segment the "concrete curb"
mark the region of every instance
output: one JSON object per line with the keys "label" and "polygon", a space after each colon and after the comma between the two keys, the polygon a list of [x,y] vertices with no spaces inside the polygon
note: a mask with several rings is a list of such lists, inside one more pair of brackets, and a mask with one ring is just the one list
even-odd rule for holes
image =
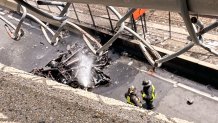
{"label": "concrete curb", "polygon": [[[168,118],[161,114],[148,111],[129,105],[117,100],[105,97],[89,92],[84,91],[79,89],[74,89],[68,86],[60,84],[54,81],[45,78],[39,77],[23,71],[10,67],[0,64],[0,92],[1,90],[0,96],[1,102],[0,108],[0,112],[7,117],[5,121],[22,122],[27,122],[34,121],[34,122],[42,120],[50,122],[54,120],[55,121],[59,121],[70,122],[74,121],[79,122],[93,122],[97,123],[104,122],[132,122],[143,123],[147,122],[168,123],[188,123],[188,121],[181,120],[176,118]],[[70,113],[62,116],[61,113],[66,110]],[[52,108],[52,105],[56,107],[57,108]],[[77,112],[76,114],[72,112]],[[51,112],[58,112],[54,113]],[[0,120],[1,123],[1,117]]]}

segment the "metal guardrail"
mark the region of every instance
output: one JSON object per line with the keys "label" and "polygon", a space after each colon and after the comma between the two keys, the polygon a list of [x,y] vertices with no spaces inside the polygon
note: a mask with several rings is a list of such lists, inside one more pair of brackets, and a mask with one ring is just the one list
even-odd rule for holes
{"label": "metal guardrail", "polygon": [[217,1],[215,0],[181,0],[183,1],[177,0],[52,0],[55,1],[68,2],[75,3],[94,4],[99,4],[107,6],[118,6],[122,7],[139,8],[144,8],[161,10],[168,11],[176,12],[180,13],[181,11],[181,6],[180,2],[186,2],[186,6],[188,6],[188,10],[191,14],[192,13],[203,15],[218,15],[217,10],[218,12],[217,4],[218,6],[218,3],[214,1]]}
{"label": "metal guardrail", "polygon": [[[192,21],[189,16],[187,5],[186,1],[180,0],[181,15],[184,21],[191,38],[191,42],[186,46],[180,50],[173,54],[162,57],[159,54],[151,45],[149,41],[145,39],[145,37],[147,30],[147,26],[145,17],[145,13],[140,19],[141,23],[132,21],[130,23],[126,21],[132,14],[136,9],[130,9],[123,17],[113,6],[105,7],[108,17],[104,17],[109,21],[110,26],[109,30],[115,35],[102,46],[91,36],[79,27],[72,23],[67,20],[68,16],[69,6],[70,8],[71,3],[63,3],[63,4],[58,3],[54,3],[42,0],[38,1],[37,3],[48,5],[52,5],[56,6],[60,9],[60,13],[56,16],[52,15],[37,8],[22,0],[14,0],[19,4],[45,17],[58,21],[62,23],[58,30],[55,33],[51,30],[39,20],[35,18],[31,15],[28,15],[35,20],[43,27],[42,30],[46,38],[51,45],[56,45],[58,41],[58,37],[65,24],[68,24],[74,27],[84,34],[83,35],[86,44],[87,44],[94,54],[99,55],[103,54],[121,34],[125,34],[133,36],[138,39],[142,51],[149,62],[152,66],[156,67],[161,65],[161,63],[168,61],[187,51],[196,44],[202,47],[212,53],[216,55],[218,54],[216,51],[205,44],[201,35],[202,34],[206,33],[201,31],[201,30],[205,30],[209,31],[218,26],[216,20],[213,24],[209,26],[204,28],[204,27],[200,25],[200,21],[196,18],[198,23]],[[98,28],[96,22],[100,21],[95,21],[95,17],[99,17],[95,15],[91,9],[90,5],[86,4],[87,9],[88,7],[88,12],[91,18],[91,21],[94,28]],[[80,23],[82,22],[78,15],[79,15],[78,11],[77,11],[75,6],[72,4],[75,15],[78,22]],[[141,26],[144,37],[143,39],[137,32],[137,27]],[[169,11],[169,36],[171,39],[171,16]],[[49,38],[44,28],[45,28],[51,32],[53,36],[52,38]],[[116,20],[111,17],[109,10],[119,19]],[[98,48],[94,47],[91,42],[96,43]],[[125,25],[128,24],[132,27],[132,29]],[[197,30],[198,27],[203,27],[199,30]],[[116,25],[113,24],[115,20]],[[134,19],[129,19],[132,20]]]}

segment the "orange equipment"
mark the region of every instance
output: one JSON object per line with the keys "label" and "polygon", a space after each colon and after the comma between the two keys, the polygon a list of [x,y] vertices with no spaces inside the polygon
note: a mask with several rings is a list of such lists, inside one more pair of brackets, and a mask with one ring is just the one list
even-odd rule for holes
{"label": "orange equipment", "polygon": [[147,13],[147,9],[137,9],[133,14],[133,16],[134,20],[138,20],[140,16],[142,16],[146,11]]}

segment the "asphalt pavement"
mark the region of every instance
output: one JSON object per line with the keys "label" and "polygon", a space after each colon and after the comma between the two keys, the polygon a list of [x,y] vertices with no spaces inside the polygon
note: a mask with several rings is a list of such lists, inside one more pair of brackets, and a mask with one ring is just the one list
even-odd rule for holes
{"label": "asphalt pavement", "polygon": [[[176,81],[196,90],[199,90],[199,93],[194,92],[190,89],[182,88],[162,79],[160,79],[151,75],[146,72],[149,65],[148,65],[142,61],[139,61],[124,55],[110,52],[109,56],[112,60],[111,64],[104,71],[109,74],[111,78],[111,82],[110,86],[106,87],[102,87],[96,88],[93,92],[125,102],[124,94],[127,90],[129,86],[134,85],[137,89],[140,97],[140,91],[142,88],[141,84],[143,79],[148,79],[152,81],[156,88],[157,98],[154,103],[156,107],[153,111],[159,112],[166,115],[170,117],[175,117],[183,119],[200,123],[216,123],[218,120],[218,103],[217,101],[202,95],[201,92],[206,93],[215,97],[218,96],[218,91],[211,87],[205,86],[181,77],[177,76],[162,69],[157,69],[156,74],[168,79]],[[81,42],[82,37],[75,33],[71,33],[64,40],[55,47],[49,45],[42,33],[40,29],[38,24],[30,20],[25,20],[25,24],[21,26],[25,33],[23,37],[19,41],[15,41],[9,37],[5,30],[4,26],[4,22],[0,20],[0,31],[1,29],[0,38],[0,62],[6,65],[10,66],[26,71],[30,72],[34,68],[40,68],[44,66],[51,60],[57,57],[58,55],[66,50],[67,45],[70,45],[76,42]],[[4,15],[5,17],[15,24],[19,23],[13,18],[20,18],[15,14]],[[193,99],[194,103],[191,105],[187,105],[187,99]]]}
{"label": "asphalt pavement", "polygon": [[[20,40],[16,41],[10,38],[6,31],[4,27],[5,23],[1,20],[0,21],[0,28],[1,32],[0,35],[1,39],[0,44],[0,55],[1,57],[0,62],[6,65],[10,66],[26,71],[30,72],[33,68],[37,68],[45,66],[50,60],[56,58],[62,53],[66,51],[67,49],[66,50],[67,45],[71,45],[75,43],[75,42],[79,42],[81,41],[81,37],[77,35],[71,36],[70,37],[66,35],[66,38],[60,42],[57,46],[52,46],[48,43],[43,34],[40,28],[39,24],[35,23],[35,22],[28,19],[26,19],[24,23],[23,25],[22,23],[22,28],[24,31],[24,35]],[[4,16],[15,25],[17,25],[19,21],[15,21],[21,17],[16,14],[14,13],[6,15]]]}
{"label": "asphalt pavement", "polygon": [[[109,87],[103,87],[97,88],[94,92],[102,95],[120,100],[124,102],[126,101],[124,95],[124,94],[131,85],[134,85],[137,89],[138,94],[141,98],[140,92],[142,89],[142,80],[147,79],[151,80],[156,88],[157,98],[154,102],[156,108],[152,111],[163,113],[167,116],[172,117],[179,118],[198,123],[216,123],[218,120],[218,102],[207,97],[201,95],[201,93],[196,93],[187,89],[179,87],[167,81],[155,77],[142,71],[147,71],[147,67],[143,66],[144,63],[130,58],[122,56],[114,62],[107,70],[112,79],[112,85]],[[186,85],[187,82],[191,83],[189,87],[198,90],[203,90],[199,92],[209,92],[207,88],[194,82],[177,76],[160,69],[158,69],[157,74],[161,72],[165,74],[161,77],[172,80],[176,79],[178,83],[182,83]],[[187,104],[188,99],[194,102],[192,105]],[[217,94],[217,90],[213,90],[213,94]],[[171,79],[172,75],[174,77]]]}

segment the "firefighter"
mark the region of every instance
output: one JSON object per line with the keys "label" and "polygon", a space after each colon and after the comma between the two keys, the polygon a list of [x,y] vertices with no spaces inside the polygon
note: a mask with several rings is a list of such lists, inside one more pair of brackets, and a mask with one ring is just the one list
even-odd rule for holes
{"label": "firefighter", "polygon": [[142,104],[139,97],[138,97],[136,93],[136,88],[134,86],[130,86],[132,87],[129,87],[128,91],[125,95],[125,97],[127,101],[127,103],[128,103],[135,106],[142,107]]}
{"label": "firefighter", "polygon": [[143,88],[143,90],[141,92],[143,100],[145,100],[146,101],[147,109],[153,109],[154,107],[153,102],[156,97],[155,91],[155,87],[154,86],[150,80],[145,80],[142,82]]}

